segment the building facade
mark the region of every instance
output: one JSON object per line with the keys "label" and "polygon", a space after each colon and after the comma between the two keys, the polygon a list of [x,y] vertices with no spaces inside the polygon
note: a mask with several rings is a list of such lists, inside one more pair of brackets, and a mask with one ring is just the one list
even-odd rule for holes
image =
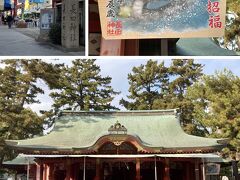
{"label": "building facade", "polygon": [[36,179],[41,180],[118,180],[200,180],[204,180],[207,178],[206,167],[206,163],[219,156],[216,154],[226,145],[225,140],[199,137],[186,134],[182,129],[178,120],[175,110],[158,110],[154,111],[131,111],[101,112],[97,111],[91,112],[82,112],[64,111],[58,118],[52,131],[47,135],[30,139],[22,140],[6,140],[7,145],[19,152],[30,158],[34,157],[37,163],[36,172]]}
{"label": "building facade", "polygon": [[7,169],[12,170],[12,172],[16,172],[14,174],[14,179],[36,179],[36,161],[35,163],[34,158],[24,157],[24,155],[20,154],[17,157],[10,161],[6,161],[2,163],[3,167]]}

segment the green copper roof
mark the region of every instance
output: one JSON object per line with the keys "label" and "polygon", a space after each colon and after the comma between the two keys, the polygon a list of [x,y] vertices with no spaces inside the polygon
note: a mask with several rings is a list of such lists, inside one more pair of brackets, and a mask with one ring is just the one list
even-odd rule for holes
{"label": "green copper roof", "polygon": [[143,146],[149,147],[174,148],[183,148],[214,147],[219,146],[217,139],[206,138],[189,135],[183,132],[176,117],[175,110],[167,110],[163,111],[133,111],[101,112],[79,112],[65,111],[57,120],[52,132],[44,136],[25,140],[7,141],[5,142],[11,146],[38,149],[57,149],[55,150],[78,148],[87,148],[94,145],[102,136],[110,134],[109,133],[108,129],[117,122],[124,126],[127,130],[127,134],[138,138]]}
{"label": "green copper roof", "polygon": [[17,157],[12,160],[3,162],[3,165],[25,165],[32,164],[36,164],[36,162],[35,162],[33,157],[24,157],[23,155],[19,154]]}

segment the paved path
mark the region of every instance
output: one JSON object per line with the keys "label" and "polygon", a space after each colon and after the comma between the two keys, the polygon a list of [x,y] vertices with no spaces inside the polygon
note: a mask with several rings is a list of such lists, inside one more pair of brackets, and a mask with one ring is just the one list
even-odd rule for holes
{"label": "paved path", "polygon": [[27,36],[22,33],[15,30],[14,28],[10,29],[9,30],[7,26],[0,25],[0,56],[79,56],[84,55],[84,52],[64,52],[52,46],[45,43],[42,43],[38,42],[32,37]]}

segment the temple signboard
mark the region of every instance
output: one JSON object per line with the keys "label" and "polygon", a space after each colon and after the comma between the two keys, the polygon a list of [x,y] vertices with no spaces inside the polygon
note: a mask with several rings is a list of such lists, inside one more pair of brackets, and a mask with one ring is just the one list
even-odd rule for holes
{"label": "temple signboard", "polygon": [[132,39],[155,38],[175,38],[208,37],[219,37],[224,35],[226,4],[226,0],[98,0],[102,32],[102,36],[106,39]]}
{"label": "temple signboard", "polygon": [[50,25],[53,23],[54,9],[41,9],[41,13],[39,14],[41,14],[40,19],[40,29],[48,30],[50,29]]}

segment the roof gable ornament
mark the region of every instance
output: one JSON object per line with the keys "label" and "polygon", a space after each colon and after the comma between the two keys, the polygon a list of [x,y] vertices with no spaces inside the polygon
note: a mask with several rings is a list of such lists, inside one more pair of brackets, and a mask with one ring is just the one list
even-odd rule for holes
{"label": "roof gable ornament", "polygon": [[127,134],[127,130],[124,125],[123,125],[117,121],[117,122],[108,129],[109,134]]}

